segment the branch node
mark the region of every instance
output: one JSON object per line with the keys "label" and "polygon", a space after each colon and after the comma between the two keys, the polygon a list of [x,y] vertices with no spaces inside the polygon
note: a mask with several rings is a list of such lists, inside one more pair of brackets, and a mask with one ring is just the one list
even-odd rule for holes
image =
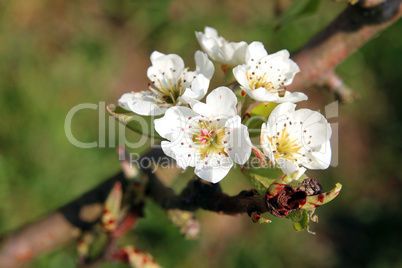
{"label": "branch node", "polygon": [[361,99],[361,96],[346,85],[345,85],[343,81],[339,76],[332,72],[327,76],[322,85],[325,88],[334,93],[336,99],[340,101],[340,102],[344,104],[348,104],[352,103]]}

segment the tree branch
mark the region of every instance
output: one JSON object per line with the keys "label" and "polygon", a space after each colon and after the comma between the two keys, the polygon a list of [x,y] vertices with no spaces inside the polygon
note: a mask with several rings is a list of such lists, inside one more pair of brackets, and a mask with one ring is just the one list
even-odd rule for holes
{"label": "tree branch", "polygon": [[254,191],[243,191],[235,196],[230,196],[222,192],[219,184],[213,184],[205,182],[200,179],[197,179],[189,182],[179,195],[176,195],[172,189],[166,186],[151,172],[146,170],[145,172],[148,176],[149,181],[146,192],[148,196],[149,196],[165,209],[177,209],[189,211],[194,211],[198,209],[201,209],[228,214],[248,213],[252,211],[257,211],[261,213],[267,212],[268,210],[265,196],[256,195]]}
{"label": "tree branch", "polygon": [[400,18],[402,14],[402,7],[401,0],[388,0],[376,6],[367,8],[364,7],[365,3],[348,6],[334,21],[321,31],[306,44],[294,54],[293,59],[299,66],[302,71],[295,78],[293,82],[287,89],[291,91],[306,89],[314,85],[320,85],[334,69],[338,65],[363,45]]}
{"label": "tree branch", "polygon": [[128,183],[122,171],[80,197],[59,209],[55,212],[39,221],[31,223],[16,231],[3,237],[0,246],[0,267],[4,268],[11,267],[20,267],[25,263],[42,254],[70,242],[79,237],[82,231],[90,228],[93,224],[97,222],[103,211],[103,204],[107,197],[115,182],[119,181],[124,190]]}

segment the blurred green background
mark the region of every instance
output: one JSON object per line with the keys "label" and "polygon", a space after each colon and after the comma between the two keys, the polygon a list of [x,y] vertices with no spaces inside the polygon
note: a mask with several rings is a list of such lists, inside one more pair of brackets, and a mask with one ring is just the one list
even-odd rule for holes
{"label": "blurred green background", "polygon": [[[0,123],[0,232],[4,233],[43,216],[88,190],[119,170],[115,147],[117,140],[110,141],[106,134],[106,148],[81,149],[71,144],[65,136],[64,121],[69,110],[80,103],[115,103],[123,93],[147,89],[146,70],[150,64],[149,56],[154,50],[182,55],[187,66],[194,67],[193,54],[199,47],[193,31],[202,31],[206,25],[214,27],[230,41],[262,41],[269,53],[282,49],[296,50],[338,14],[346,4],[329,1],[296,1],[299,7],[290,1],[276,2],[244,0],[227,1],[221,0],[191,1],[179,0],[119,1],[1,0],[0,5]],[[399,21],[367,44],[338,67],[337,71],[347,84],[362,96],[361,101],[339,107],[339,117],[330,120],[339,127],[339,134],[333,145],[338,151],[338,165],[327,170],[307,173],[329,190],[337,181],[345,186],[336,200],[318,210],[320,222],[311,226],[316,235],[295,231],[290,221],[276,218],[270,225],[254,225],[247,216],[233,217],[202,211],[196,213],[201,222],[201,239],[187,242],[168,221],[164,211],[150,201],[146,206],[146,216],[123,241],[150,253],[165,267],[402,267],[401,207],[402,203],[401,152],[402,111],[399,102],[402,98],[402,21]],[[77,139],[84,142],[98,141],[99,114],[105,114],[102,109],[83,109],[73,117],[72,132]],[[34,260],[30,267],[75,267],[75,246],[69,245]],[[311,99],[303,105],[313,109],[322,109],[334,100],[329,92],[312,89],[306,92]],[[250,187],[235,169],[222,183],[224,191],[233,194]],[[218,66],[212,86],[219,85],[222,74]],[[280,10],[289,4],[293,10],[279,17]],[[126,267],[109,263],[103,267]],[[139,137],[126,134],[133,141]]]}

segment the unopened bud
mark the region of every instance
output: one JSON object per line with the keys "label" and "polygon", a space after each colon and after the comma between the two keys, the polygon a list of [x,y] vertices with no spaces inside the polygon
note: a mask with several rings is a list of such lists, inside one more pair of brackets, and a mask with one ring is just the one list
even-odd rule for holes
{"label": "unopened bud", "polygon": [[105,205],[104,212],[101,219],[103,227],[108,231],[113,231],[116,229],[117,225],[117,221],[120,211],[122,196],[122,190],[120,182],[116,182],[113,188],[109,194],[105,202]]}
{"label": "unopened bud", "polygon": [[139,250],[132,246],[126,246],[120,250],[116,255],[115,253],[114,259],[118,260],[122,262],[130,264],[132,268],[160,268],[161,266],[157,263],[155,261],[151,255],[147,253],[139,251]]}

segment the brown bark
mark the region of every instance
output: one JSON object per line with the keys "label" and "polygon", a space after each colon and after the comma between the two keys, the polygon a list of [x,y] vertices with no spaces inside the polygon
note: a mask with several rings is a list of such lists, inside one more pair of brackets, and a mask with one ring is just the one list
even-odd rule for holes
{"label": "brown bark", "polygon": [[[332,75],[335,67],[366,43],[401,17],[402,13],[402,7],[401,0],[388,0],[377,6],[366,8],[358,4],[349,6],[330,24],[316,35],[305,45],[296,52],[292,58],[299,66],[302,71],[296,76],[293,82],[287,89],[291,91],[298,91],[309,88],[314,85],[323,85],[327,87],[332,86],[327,77]],[[350,91],[344,90],[337,93],[337,89],[333,89],[335,93],[341,94],[341,98],[350,100]]]}
{"label": "brown bark", "polygon": [[248,212],[257,211],[261,213],[267,212],[268,209],[265,196],[256,195],[254,191],[243,191],[237,195],[233,196],[230,196],[222,192],[219,184],[215,184],[207,183],[199,179],[191,181],[188,184],[179,195],[176,195],[172,189],[167,187],[151,172],[147,172],[149,180],[146,194],[165,209],[177,209],[189,211],[194,211],[198,209],[202,209],[227,214],[250,213]]}
{"label": "brown bark", "polygon": [[50,250],[70,242],[78,237],[80,233],[79,229],[70,224],[60,212],[56,212],[37,222],[29,225],[13,233],[6,236],[2,242],[2,246],[0,250],[0,266],[4,268],[18,267],[36,257]]}
{"label": "brown bark", "polygon": [[0,267],[4,268],[19,267],[25,263],[42,254],[74,240],[78,238],[83,230],[90,228],[98,219],[104,210],[98,208],[102,206],[109,192],[112,188],[115,182],[119,181],[122,184],[123,188],[127,186],[127,181],[122,172],[110,178],[95,188],[68,204],[64,206],[57,211],[36,222],[31,223],[20,229],[3,237],[0,246]]}

